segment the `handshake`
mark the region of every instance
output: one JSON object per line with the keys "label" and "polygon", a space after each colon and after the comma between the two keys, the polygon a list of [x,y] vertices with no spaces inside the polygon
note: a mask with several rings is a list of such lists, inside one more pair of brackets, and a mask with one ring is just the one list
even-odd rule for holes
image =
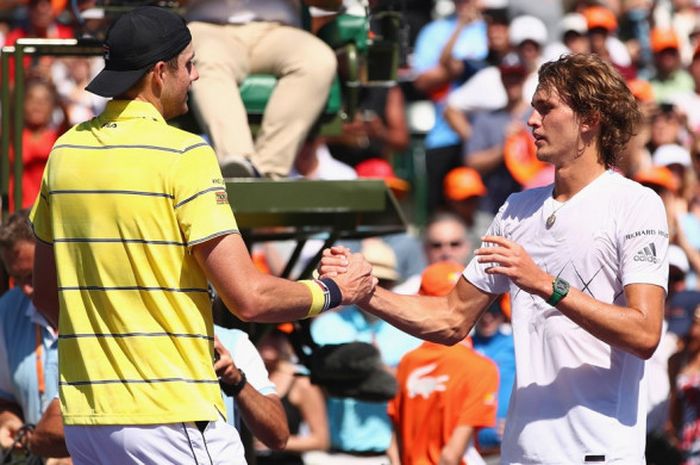
{"label": "handshake", "polygon": [[356,304],[361,306],[371,298],[379,280],[372,275],[372,267],[361,253],[352,253],[348,248],[341,246],[334,246],[323,251],[322,258],[318,267],[319,278],[330,278],[334,280],[342,292],[342,305],[349,305]]}

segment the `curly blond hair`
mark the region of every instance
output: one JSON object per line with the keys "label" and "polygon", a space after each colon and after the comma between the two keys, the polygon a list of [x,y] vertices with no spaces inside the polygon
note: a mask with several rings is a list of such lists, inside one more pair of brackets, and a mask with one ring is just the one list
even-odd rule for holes
{"label": "curly blond hair", "polygon": [[600,127],[598,142],[601,160],[608,168],[616,165],[617,158],[631,137],[636,134],[638,126],[642,119],[636,100],[621,75],[608,63],[595,54],[571,54],[543,64],[539,71],[539,88],[545,91],[555,91],[559,96],[574,112],[581,121],[598,122]]}

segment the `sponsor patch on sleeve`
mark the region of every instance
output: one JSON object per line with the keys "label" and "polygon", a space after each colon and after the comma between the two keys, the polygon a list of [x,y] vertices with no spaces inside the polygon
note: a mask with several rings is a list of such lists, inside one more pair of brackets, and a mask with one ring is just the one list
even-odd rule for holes
{"label": "sponsor patch on sleeve", "polygon": [[215,191],[216,203],[219,204],[227,204],[228,200],[226,191],[221,190],[223,191]]}

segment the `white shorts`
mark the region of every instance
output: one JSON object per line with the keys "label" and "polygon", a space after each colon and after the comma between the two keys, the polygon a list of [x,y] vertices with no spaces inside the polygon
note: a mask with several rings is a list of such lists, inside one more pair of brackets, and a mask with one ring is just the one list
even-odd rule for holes
{"label": "white shorts", "polygon": [[209,422],[203,432],[193,423],[131,426],[120,425],[96,426],[65,426],[65,439],[74,465],[241,465],[245,465],[244,449],[237,430],[223,420]]}

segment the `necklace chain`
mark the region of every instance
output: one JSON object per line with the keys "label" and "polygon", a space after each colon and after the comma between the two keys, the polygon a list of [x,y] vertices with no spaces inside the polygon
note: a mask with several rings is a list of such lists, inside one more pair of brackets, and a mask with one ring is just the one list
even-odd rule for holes
{"label": "necklace chain", "polygon": [[556,221],[556,213],[567,204],[570,199],[569,199],[565,201],[552,212],[547,218],[545,223],[546,229],[550,229],[554,224]]}

